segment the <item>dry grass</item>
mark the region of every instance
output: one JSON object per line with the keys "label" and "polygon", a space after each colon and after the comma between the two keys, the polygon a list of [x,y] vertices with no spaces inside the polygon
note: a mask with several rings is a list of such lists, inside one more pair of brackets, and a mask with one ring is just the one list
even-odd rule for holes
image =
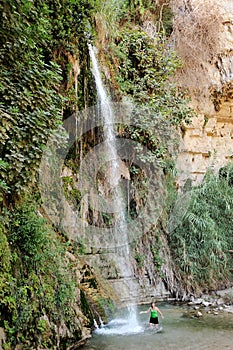
{"label": "dry grass", "polygon": [[200,57],[207,59],[211,58],[212,54],[217,52],[220,48],[219,35],[222,26],[223,20],[222,6],[219,4],[219,0],[173,0],[173,8],[175,3],[178,4],[183,4],[183,6],[178,6],[174,8],[176,15],[174,29],[174,35],[176,39],[176,47],[185,59],[191,56],[195,58]]}
{"label": "dry grass", "polygon": [[223,24],[223,18],[222,7],[219,0],[171,0],[174,13],[175,13],[174,24],[174,30],[172,38],[175,48],[182,60],[183,66],[178,73],[177,78],[182,81],[183,85],[188,86],[193,85],[193,88],[200,86],[200,81],[204,81],[207,86],[210,78],[204,63],[210,63],[216,54],[221,51],[221,44],[220,35]]}

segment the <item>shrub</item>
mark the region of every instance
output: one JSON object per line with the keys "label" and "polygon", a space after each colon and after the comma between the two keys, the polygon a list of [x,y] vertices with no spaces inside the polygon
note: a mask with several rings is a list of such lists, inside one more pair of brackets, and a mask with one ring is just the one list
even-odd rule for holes
{"label": "shrub", "polygon": [[190,204],[180,224],[169,236],[173,257],[179,272],[183,279],[187,279],[187,289],[194,291],[198,288],[208,288],[216,289],[221,283],[229,280],[232,260],[228,250],[232,249],[233,243],[233,223],[232,219],[233,201],[233,188],[229,186],[228,181],[210,172],[206,176],[204,181],[200,186],[193,188],[190,194]]}

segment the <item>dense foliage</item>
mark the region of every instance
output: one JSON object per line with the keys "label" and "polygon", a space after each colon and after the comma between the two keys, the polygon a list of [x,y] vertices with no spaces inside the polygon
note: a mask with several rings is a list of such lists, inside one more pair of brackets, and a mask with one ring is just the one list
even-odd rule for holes
{"label": "dense foliage", "polygon": [[232,257],[229,252],[233,246],[233,216],[232,218],[233,204],[232,169],[232,164],[220,170],[220,176],[215,175],[211,172],[207,173],[204,182],[199,186],[192,189],[190,193],[190,202],[181,223],[175,230],[170,233],[170,243],[173,253],[173,257],[179,272],[181,278],[186,280],[186,287],[188,292],[193,292],[199,289],[204,290],[214,289],[218,285],[224,285],[229,279],[232,268]]}
{"label": "dense foliage", "polygon": [[[0,175],[0,188],[6,197],[12,201],[12,196],[21,193],[29,182],[35,182],[37,169],[43,149],[43,145],[47,142],[48,135],[62,119],[62,107],[64,115],[67,109],[70,114],[69,101],[73,103],[73,111],[76,103],[73,80],[68,87],[67,81],[71,79],[68,56],[77,54],[82,47],[85,40],[85,33],[93,18],[94,3],[87,1],[32,1],[26,0],[18,2],[13,0],[1,2],[0,61],[1,66],[0,85],[1,136],[0,158],[1,162]],[[80,99],[83,100],[82,88],[80,90]]]}
{"label": "dense foliage", "polygon": [[61,117],[61,98],[57,93],[60,83],[60,74],[58,66],[51,62],[46,62],[43,53],[42,47],[46,45],[50,38],[49,34],[51,25],[46,18],[48,10],[44,5],[44,11],[40,11],[40,5],[38,9],[30,1],[16,2],[12,1],[4,4],[2,11],[2,29],[0,33],[1,51],[0,60],[2,69],[0,75],[1,83],[0,87],[1,101],[1,143],[0,156],[6,167],[1,170],[1,178],[7,186],[6,194],[12,199],[13,194],[20,193],[27,186],[29,181],[35,181],[35,170],[39,163],[43,148],[51,128],[54,128]]}
{"label": "dense foliage", "polygon": [[[171,124],[178,125],[182,122],[188,123],[193,114],[187,106],[187,101],[183,93],[178,90],[176,86],[169,82],[169,79],[181,63],[175,53],[169,47],[167,41],[163,34],[158,34],[154,37],[150,37],[147,33],[138,28],[126,29],[121,32],[116,45],[116,52],[118,60],[117,82],[119,83],[122,92],[132,97],[134,103],[146,106],[151,113],[148,118],[150,121],[153,112],[154,117],[160,116],[171,120]],[[145,124],[146,113],[143,117],[144,125]]]}
{"label": "dense foliage", "polygon": [[51,324],[58,324],[61,319],[70,324],[75,325],[75,315],[72,307],[76,302],[77,287],[70,263],[65,254],[67,247],[63,244],[59,243],[52,228],[47,225],[44,219],[40,218],[36,213],[36,208],[31,201],[27,200],[21,205],[12,210],[6,211],[4,217],[5,225],[1,224],[0,241],[2,254],[0,267],[1,271],[0,277],[1,295],[1,301],[0,305],[1,315],[1,326],[4,326],[8,338],[7,345],[14,346],[19,342],[26,345],[29,340],[37,346],[42,346],[50,349],[56,337],[55,328],[52,331]]}

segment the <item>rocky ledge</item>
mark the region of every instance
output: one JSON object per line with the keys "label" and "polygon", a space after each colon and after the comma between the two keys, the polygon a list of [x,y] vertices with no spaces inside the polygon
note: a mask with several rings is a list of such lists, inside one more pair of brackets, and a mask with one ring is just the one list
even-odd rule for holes
{"label": "rocky ledge", "polygon": [[223,290],[213,292],[212,294],[207,295],[203,295],[198,298],[194,298],[192,295],[187,303],[187,305],[190,307],[184,316],[191,317],[203,317],[205,313],[217,315],[222,312],[233,313],[233,287],[230,288]]}

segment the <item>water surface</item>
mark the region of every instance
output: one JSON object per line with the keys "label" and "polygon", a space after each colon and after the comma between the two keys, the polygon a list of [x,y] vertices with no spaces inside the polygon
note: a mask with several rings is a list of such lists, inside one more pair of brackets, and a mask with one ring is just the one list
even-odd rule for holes
{"label": "water surface", "polygon": [[140,310],[146,310],[148,306],[140,306],[137,311],[137,317],[138,323],[135,323],[136,320],[132,319],[128,313],[122,311],[107,325],[95,331],[93,336],[83,348],[85,350],[150,350],[154,349],[165,350],[218,350],[233,349],[233,314],[229,314],[225,312],[217,315],[209,314],[204,314],[204,318],[199,318],[185,317],[187,309],[187,307],[161,303],[158,305],[164,315],[164,319],[160,319],[161,332],[156,333],[148,328],[148,324],[149,314],[138,315]]}

